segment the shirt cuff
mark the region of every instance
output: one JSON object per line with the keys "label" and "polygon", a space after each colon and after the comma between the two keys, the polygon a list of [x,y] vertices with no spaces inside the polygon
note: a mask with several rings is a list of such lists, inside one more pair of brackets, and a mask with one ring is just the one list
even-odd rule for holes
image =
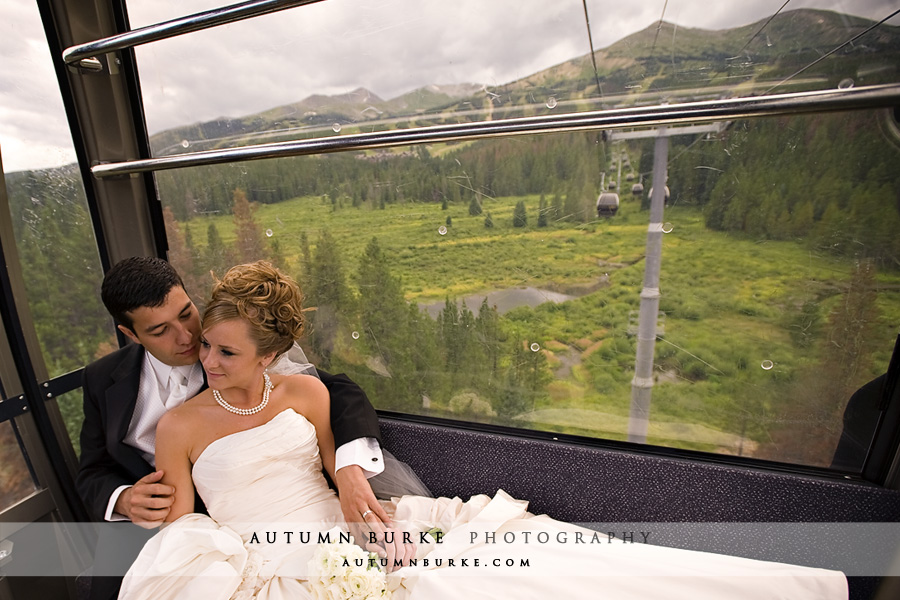
{"label": "shirt cuff", "polygon": [[367,479],[381,473],[384,469],[383,453],[376,438],[366,437],[353,440],[342,445],[336,450],[335,461],[335,472],[346,466],[358,465],[363,471]]}
{"label": "shirt cuff", "polygon": [[128,485],[124,485],[117,488],[112,494],[108,503],[104,517],[105,521],[109,521],[113,522],[118,521],[130,521],[127,517],[114,511],[116,502],[121,493],[132,486]]}

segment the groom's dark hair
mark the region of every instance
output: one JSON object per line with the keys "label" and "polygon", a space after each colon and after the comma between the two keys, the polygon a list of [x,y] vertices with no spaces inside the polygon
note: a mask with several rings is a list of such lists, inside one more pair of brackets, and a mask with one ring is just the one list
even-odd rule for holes
{"label": "groom's dark hair", "polygon": [[101,297],[105,306],[116,322],[133,331],[133,321],[127,313],[141,307],[158,307],[163,305],[170,291],[177,286],[184,287],[181,277],[168,262],[160,258],[139,256],[127,258],[119,262],[110,269],[105,276],[101,288]]}

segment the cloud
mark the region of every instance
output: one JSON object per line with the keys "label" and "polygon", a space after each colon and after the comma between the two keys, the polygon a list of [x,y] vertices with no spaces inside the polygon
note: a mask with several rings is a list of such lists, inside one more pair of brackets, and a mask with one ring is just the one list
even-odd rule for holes
{"label": "cloud", "polygon": [[[239,117],[300,100],[312,94],[337,94],[363,86],[386,100],[429,84],[476,83],[492,86],[504,84],[589,52],[582,2],[578,0],[455,0],[329,0],[206,31],[145,45],[136,49],[148,127],[151,133],[222,116]],[[0,137],[5,170],[47,166],[74,156],[58,90],[35,6],[27,2],[2,2],[0,10]],[[717,2],[708,0],[667,0],[664,19],[681,27],[723,29],[762,20],[782,6],[783,0]],[[604,0],[587,1],[594,46],[597,50],[659,21],[665,0],[635,0],[615,3]],[[129,4],[132,28],[155,23],[221,5],[221,0],[156,0]],[[785,9],[816,7],[880,19],[895,9],[892,0],[792,0]]]}
{"label": "cloud", "polygon": [[0,5],[0,60],[0,147],[4,171],[11,171],[60,165],[75,161],[75,155],[63,106],[37,9],[33,3],[12,2]]}

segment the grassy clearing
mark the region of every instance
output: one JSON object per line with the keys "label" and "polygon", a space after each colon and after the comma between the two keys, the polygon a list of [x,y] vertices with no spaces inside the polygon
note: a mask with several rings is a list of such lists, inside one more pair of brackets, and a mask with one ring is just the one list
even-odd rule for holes
{"label": "grassy clearing", "polygon": [[[278,204],[260,206],[255,216],[262,229],[271,229],[295,274],[299,269],[300,233],[305,231],[314,247],[320,230],[328,229],[344,253],[344,267],[353,274],[366,243],[376,235],[396,275],[400,275],[408,302],[426,303],[514,287],[528,286],[565,292],[577,291],[580,297],[564,303],[517,308],[504,315],[505,330],[540,345],[556,378],[518,423],[547,430],[622,438],[629,409],[636,343],[628,328],[636,324],[643,278],[648,214],[626,199],[615,218],[583,224],[559,221],[537,229],[538,196],[485,199],[482,216],[469,216],[468,205],[415,204],[387,205],[384,209],[337,207],[319,198],[299,198]],[[673,228],[663,239],[660,310],[664,315],[664,335],[657,341],[650,441],[660,444],[746,454],[771,441],[781,423],[778,417],[794,403],[799,379],[821,370],[832,312],[839,310],[853,275],[854,262],[812,250],[805,241],[763,241],[706,229],[699,209],[667,207],[665,219]],[[885,370],[900,323],[900,273],[880,271],[876,278],[876,321],[871,329],[869,350],[852,385],[857,386]],[[187,224],[195,240],[204,240],[207,226],[214,222],[227,244],[235,238],[230,216],[195,218]],[[797,343],[796,332],[804,303],[812,304],[817,321],[806,345]],[[527,205],[528,226],[513,228],[513,209],[520,199]],[[487,211],[493,216],[494,228],[483,226]]]}

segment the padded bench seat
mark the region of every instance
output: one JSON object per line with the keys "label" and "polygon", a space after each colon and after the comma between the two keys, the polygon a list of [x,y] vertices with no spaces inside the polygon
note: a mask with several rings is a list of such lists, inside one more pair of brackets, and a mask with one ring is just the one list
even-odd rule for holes
{"label": "padded bench seat", "polygon": [[460,427],[416,422],[381,416],[383,443],[397,458],[409,464],[435,495],[468,497],[474,494],[493,494],[501,488],[514,497],[529,500],[531,511],[574,522],[900,522],[900,492],[854,481],[800,475],[679,458],[470,430]]}
{"label": "padded bench seat", "polygon": [[[518,499],[529,500],[529,511],[576,523],[678,522],[683,523],[900,522],[900,492],[857,481],[799,475],[690,459],[473,430],[448,424],[425,423],[382,415],[380,420],[384,446],[411,467],[436,496],[467,498],[475,494],[493,495],[500,488]],[[750,540],[728,540],[714,551],[759,558],[773,555],[763,539],[755,548]],[[850,600],[868,600],[875,597],[881,581],[876,577],[849,577]],[[709,540],[685,539],[675,545],[702,550]]]}

